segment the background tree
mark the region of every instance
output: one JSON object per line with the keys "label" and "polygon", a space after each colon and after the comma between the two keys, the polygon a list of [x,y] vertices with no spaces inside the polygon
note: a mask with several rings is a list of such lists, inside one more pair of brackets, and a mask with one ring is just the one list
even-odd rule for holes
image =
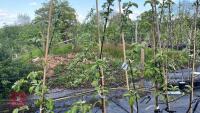
{"label": "background tree", "polygon": [[[53,6],[54,7],[52,19],[52,30],[53,34],[50,37],[50,47],[49,45],[50,49],[53,43],[52,42],[61,42],[67,43],[67,39],[68,40],[72,38],[76,35],[76,32],[73,30],[77,30],[75,28],[78,23],[77,19],[76,18],[76,13],[74,9],[70,7],[68,1],[66,0],[55,0]],[[44,3],[42,8],[38,9],[35,13],[36,13],[36,17],[34,21],[37,24],[41,25],[40,28],[41,31],[44,36],[47,32],[44,28],[48,27],[47,26],[48,15],[49,1],[48,3]]]}
{"label": "background tree", "polygon": [[16,22],[17,25],[23,25],[30,24],[31,20],[29,16],[25,14],[21,14],[19,15],[18,16]]}

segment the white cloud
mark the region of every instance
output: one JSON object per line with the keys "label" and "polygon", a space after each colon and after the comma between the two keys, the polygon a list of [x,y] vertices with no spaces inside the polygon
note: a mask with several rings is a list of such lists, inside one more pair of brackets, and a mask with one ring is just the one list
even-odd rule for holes
{"label": "white cloud", "polygon": [[17,18],[17,14],[3,10],[0,9],[0,27],[5,26],[3,25],[8,25],[15,24],[15,22]]}
{"label": "white cloud", "polygon": [[132,20],[136,20],[138,16],[141,16],[139,15],[145,11],[134,10],[133,14],[130,14],[129,16]]}
{"label": "white cloud", "polygon": [[84,21],[85,17],[82,15],[78,13],[76,13],[76,18],[77,16],[78,21],[82,23]]}
{"label": "white cloud", "polygon": [[31,6],[37,6],[38,5],[37,2],[33,1],[28,4]]}

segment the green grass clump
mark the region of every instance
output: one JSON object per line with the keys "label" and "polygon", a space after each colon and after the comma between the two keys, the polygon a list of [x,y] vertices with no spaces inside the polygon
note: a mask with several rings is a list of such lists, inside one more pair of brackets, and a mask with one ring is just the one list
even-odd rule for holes
{"label": "green grass clump", "polygon": [[71,44],[61,44],[63,45],[59,45],[59,46],[52,49],[52,54],[57,55],[64,55],[70,53],[73,49],[73,45]]}
{"label": "green grass clump", "polygon": [[103,49],[105,53],[113,58],[123,58],[123,55],[122,46],[118,45],[111,44],[107,44],[103,46],[105,47]]}
{"label": "green grass clump", "polygon": [[30,54],[32,54],[30,55],[34,58],[35,57],[42,57],[43,55],[43,51],[39,49],[33,49]]}
{"label": "green grass clump", "polygon": [[33,48],[30,52],[27,52],[23,54],[19,57],[20,60],[25,62],[33,59],[37,57],[42,57],[44,53],[43,52],[42,50],[37,48]]}

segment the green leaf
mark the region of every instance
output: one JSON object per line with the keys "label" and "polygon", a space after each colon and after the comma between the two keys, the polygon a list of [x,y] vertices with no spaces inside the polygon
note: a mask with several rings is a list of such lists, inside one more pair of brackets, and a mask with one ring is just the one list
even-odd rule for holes
{"label": "green leaf", "polygon": [[19,109],[17,108],[15,109],[14,109],[12,113],[19,113]]}
{"label": "green leaf", "polygon": [[22,86],[26,83],[27,83],[27,81],[23,79],[19,79],[21,80],[16,81],[12,87],[12,89],[13,89],[17,92],[19,92],[20,91]]}
{"label": "green leaf", "polygon": [[98,80],[94,80],[92,83],[92,86],[97,87],[98,85]]}
{"label": "green leaf", "polygon": [[151,0],[146,0],[144,4],[145,7],[147,4],[152,4]]}
{"label": "green leaf", "polygon": [[52,99],[48,99],[46,105],[47,109],[51,111],[54,109],[54,101]]}
{"label": "green leaf", "polygon": [[32,93],[35,87],[36,86],[32,86],[29,88],[29,92]]}
{"label": "green leaf", "polygon": [[129,105],[132,106],[134,105],[135,98],[132,96],[130,96],[129,99]]}
{"label": "green leaf", "polygon": [[137,8],[138,8],[138,4],[133,2],[132,1],[131,5]]}

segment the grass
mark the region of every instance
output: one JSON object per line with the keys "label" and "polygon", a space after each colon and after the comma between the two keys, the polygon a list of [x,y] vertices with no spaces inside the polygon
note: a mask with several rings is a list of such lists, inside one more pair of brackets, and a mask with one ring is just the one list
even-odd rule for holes
{"label": "grass", "polygon": [[103,49],[104,51],[107,55],[112,57],[113,58],[118,58],[116,59],[123,58],[123,54],[122,47],[121,45],[107,44],[105,44]]}
{"label": "grass", "polygon": [[43,56],[43,52],[39,49],[38,48],[34,48],[29,52],[25,53],[21,55],[20,59],[23,61],[28,61],[34,59],[32,58],[41,57]]}
{"label": "grass", "polygon": [[64,55],[70,53],[73,49],[73,45],[71,44],[64,44],[60,45],[56,47],[53,48],[51,52],[52,54],[57,55]]}

